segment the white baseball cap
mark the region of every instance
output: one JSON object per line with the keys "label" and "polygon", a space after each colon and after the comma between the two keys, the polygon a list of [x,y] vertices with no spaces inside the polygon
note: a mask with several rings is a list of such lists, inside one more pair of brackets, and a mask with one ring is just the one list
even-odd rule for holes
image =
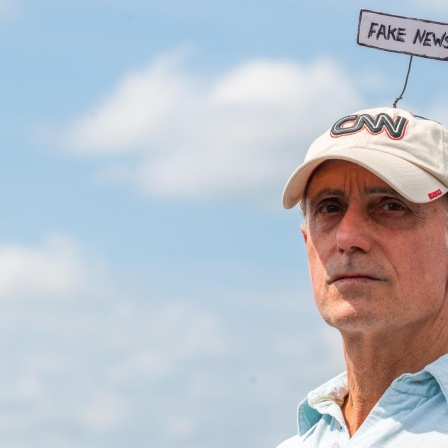
{"label": "white baseball cap", "polygon": [[283,206],[288,209],[294,207],[302,198],[309,180],[313,172],[319,165],[327,160],[336,159],[350,161],[367,169],[382,179],[404,197],[415,203],[427,203],[448,192],[448,129],[437,122],[419,117],[401,109],[382,107],[359,111],[340,119],[324,134],[315,141],[308,150],[303,164],[298,167],[287,182],[283,195]]}

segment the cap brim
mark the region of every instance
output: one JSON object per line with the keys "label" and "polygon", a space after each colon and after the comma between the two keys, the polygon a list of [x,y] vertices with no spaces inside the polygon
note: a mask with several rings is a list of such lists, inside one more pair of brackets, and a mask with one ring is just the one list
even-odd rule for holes
{"label": "cap brim", "polygon": [[283,195],[283,206],[287,209],[294,207],[302,198],[310,176],[319,165],[328,160],[344,160],[355,163],[370,171],[383,180],[405,198],[415,203],[425,203],[431,201],[430,193],[440,190],[439,196],[448,192],[447,186],[423,169],[404,159],[392,154],[365,148],[350,148],[350,150],[344,149],[329,151],[324,156],[314,158],[310,161],[303,164],[292,174],[285,187]]}

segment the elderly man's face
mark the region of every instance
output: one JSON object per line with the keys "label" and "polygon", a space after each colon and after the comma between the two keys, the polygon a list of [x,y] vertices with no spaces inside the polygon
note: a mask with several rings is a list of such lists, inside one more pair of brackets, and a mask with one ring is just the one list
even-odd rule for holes
{"label": "elderly man's face", "polygon": [[303,229],[316,304],[325,320],[331,325],[347,332],[395,330],[401,328],[409,329],[432,321],[441,310],[447,295],[448,271],[448,250],[446,240],[445,198],[426,204],[416,204],[406,200],[374,174],[353,163],[335,160],[324,163],[314,174],[309,184],[306,199],[307,224]]}

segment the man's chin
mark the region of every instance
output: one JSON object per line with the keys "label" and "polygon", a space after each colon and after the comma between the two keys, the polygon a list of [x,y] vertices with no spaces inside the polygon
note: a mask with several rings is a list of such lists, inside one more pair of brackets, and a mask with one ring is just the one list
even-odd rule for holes
{"label": "man's chin", "polygon": [[363,310],[359,307],[355,308],[348,304],[342,309],[340,308],[336,310],[327,310],[321,313],[323,318],[327,324],[341,331],[366,331],[376,329],[387,322],[387,317],[375,315],[369,308]]}

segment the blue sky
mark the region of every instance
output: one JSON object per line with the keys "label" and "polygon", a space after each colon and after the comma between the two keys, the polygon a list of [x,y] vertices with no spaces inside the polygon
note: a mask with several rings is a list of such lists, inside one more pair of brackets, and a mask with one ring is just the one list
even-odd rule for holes
{"label": "blue sky", "polygon": [[[288,177],[302,159],[309,144],[339,117],[365,107],[391,105],[402,89],[409,57],[356,46],[356,34],[360,7],[401,15],[448,22],[448,6],[438,0],[338,2],[254,1],[239,2],[110,0],[0,0],[0,49],[1,59],[0,108],[1,152],[0,177],[1,216],[0,253],[0,431],[3,447],[70,448],[160,447],[175,448],[273,447],[295,432],[295,409],[306,391],[344,369],[338,333],[323,324],[314,308],[300,229],[300,212],[281,209],[281,193]],[[399,106],[448,124],[448,63],[415,58],[407,93]]]}

